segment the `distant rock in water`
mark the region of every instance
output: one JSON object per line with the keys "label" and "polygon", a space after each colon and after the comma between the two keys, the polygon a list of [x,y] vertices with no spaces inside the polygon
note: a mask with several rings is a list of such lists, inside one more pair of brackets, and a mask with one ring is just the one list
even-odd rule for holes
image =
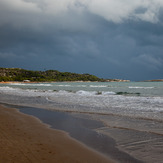
{"label": "distant rock in water", "polygon": [[163,82],[163,79],[154,79],[152,80],[146,80],[143,82]]}

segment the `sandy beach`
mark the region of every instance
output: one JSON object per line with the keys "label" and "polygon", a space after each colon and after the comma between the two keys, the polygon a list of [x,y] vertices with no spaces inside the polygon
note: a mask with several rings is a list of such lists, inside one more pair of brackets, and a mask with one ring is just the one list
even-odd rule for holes
{"label": "sandy beach", "polygon": [[0,162],[11,163],[9,162],[16,163],[41,162],[45,162],[52,163],[50,162],[63,163],[108,163],[113,162],[104,156],[88,148],[82,144],[75,140],[70,137],[67,133],[49,128],[48,125],[43,124],[37,119],[31,116],[20,113],[17,109],[10,108],[6,108],[5,106],[0,105],[0,131],[1,129],[0,136]]}
{"label": "sandy beach", "polygon": [[[0,84],[0,159],[0,163],[11,162],[64,162],[68,163],[79,162],[109,162],[111,161],[124,163],[128,162],[137,163],[146,162],[151,163],[155,162],[162,163],[163,142],[162,117],[163,95],[162,93],[163,87],[162,83],[147,83],[142,82],[124,83],[113,83],[113,88],[106,83],[64,83],[33,83],[28,84],[22,83]],[[117,95],[116,92],[124,92],[124,95]],[[129,96],[125,94],[132,93]],[[136,93],[140,93],[139,97]]]}

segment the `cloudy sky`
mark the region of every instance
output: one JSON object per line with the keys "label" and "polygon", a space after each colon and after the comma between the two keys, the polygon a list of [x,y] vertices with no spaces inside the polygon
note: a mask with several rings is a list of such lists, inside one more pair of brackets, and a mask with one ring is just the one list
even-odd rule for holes
{"label": "cloudy sky", "polygon": [[163,0],[78,0],[0,0],[0,67],[17,67],[34,70],[44,70],[53,69],[66,72],[89,73],[105,78],[118,78],[136,80],[158,79],[163,78]]}

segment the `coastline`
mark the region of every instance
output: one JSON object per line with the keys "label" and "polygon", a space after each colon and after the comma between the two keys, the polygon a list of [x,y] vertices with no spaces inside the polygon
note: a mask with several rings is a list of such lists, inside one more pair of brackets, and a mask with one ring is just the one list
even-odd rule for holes
{"label": "coastline", "polygon": [[6,107],[0,104],[0,127],[1,131],[0,136],[1,141],[0,144],[1,148],[0,149],[0,161],[5,162],[36,162],[69,162],[73,163],[77,162],[86,163],[84,162],[110,163],[114,161],[93,150],[89,148],[77,141],[72,138],[66,133],[62,131],[51,129],[48,125],[44,124],[38,119],[28,115],[19,112],[17,109]]}
{"label": "coastline", "polygon": [[[162,144],[163,140],[162,133],[162,88],[161,83],[155,84],[157,83],[147,85],[144,83],[133,83],[129,84],[125,83],[126,89],[121,91],[130,92],[130,90],[140,91],[140,93],[150,93],[156,91],[159,97],[153,97],[133,96],[103,95],[95,95],[89,91],[94,91],[98,92],[99,89],[106,92],[111,89],[110,85],[98,83],[78,84],[62,84],[48,84],[39,84],[36,87],[34,83],[29,87],[25,84],[21,86],[18,84],[11,86],[9,84],[4,87],[1,87],[0,98],[1,104],[10,108],[16,108],[21,113],[31,116],[44,124],[48,124],[52,129],[66,132],[69,137],[92,150],[105,156],[117,162],[155,162],[161,163],[162,157]],[[119,84],[115,84],[116,88],[120,92]],[[83,90],[82,94],[78,94],[78,90]],[[66,92],[60,92],[55,90],[63,90]],[[82,88],[86,85],[88,89]],[[77,90],[73,91],[72,86]],[[124,86],[124,84],[120,84],[120,86]],[[89,92],[89,97],[86,93]],[[116,112],[113,111],[115,107]],[[73,92],[69,92],[70,89]],[[136,104],[140,102],[140,105]],[[115,106],[121,106],[119,108]],[[106,114],[102,113],[106,111]],[[101,104],[106,104],[102,106]]]}

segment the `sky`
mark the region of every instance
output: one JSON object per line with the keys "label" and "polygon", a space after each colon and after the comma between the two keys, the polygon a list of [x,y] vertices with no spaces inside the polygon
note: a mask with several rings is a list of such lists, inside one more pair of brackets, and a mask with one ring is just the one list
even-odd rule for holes
{"label": "sky", "polygon": [[47,70],[52,69],[64,72],[89,73],[104,78],[128,79],[133,81],[137,81],[153,79],[163,79],[163,0],[76,0],[0,0],[0,67],[16,67],[33,70]]}

